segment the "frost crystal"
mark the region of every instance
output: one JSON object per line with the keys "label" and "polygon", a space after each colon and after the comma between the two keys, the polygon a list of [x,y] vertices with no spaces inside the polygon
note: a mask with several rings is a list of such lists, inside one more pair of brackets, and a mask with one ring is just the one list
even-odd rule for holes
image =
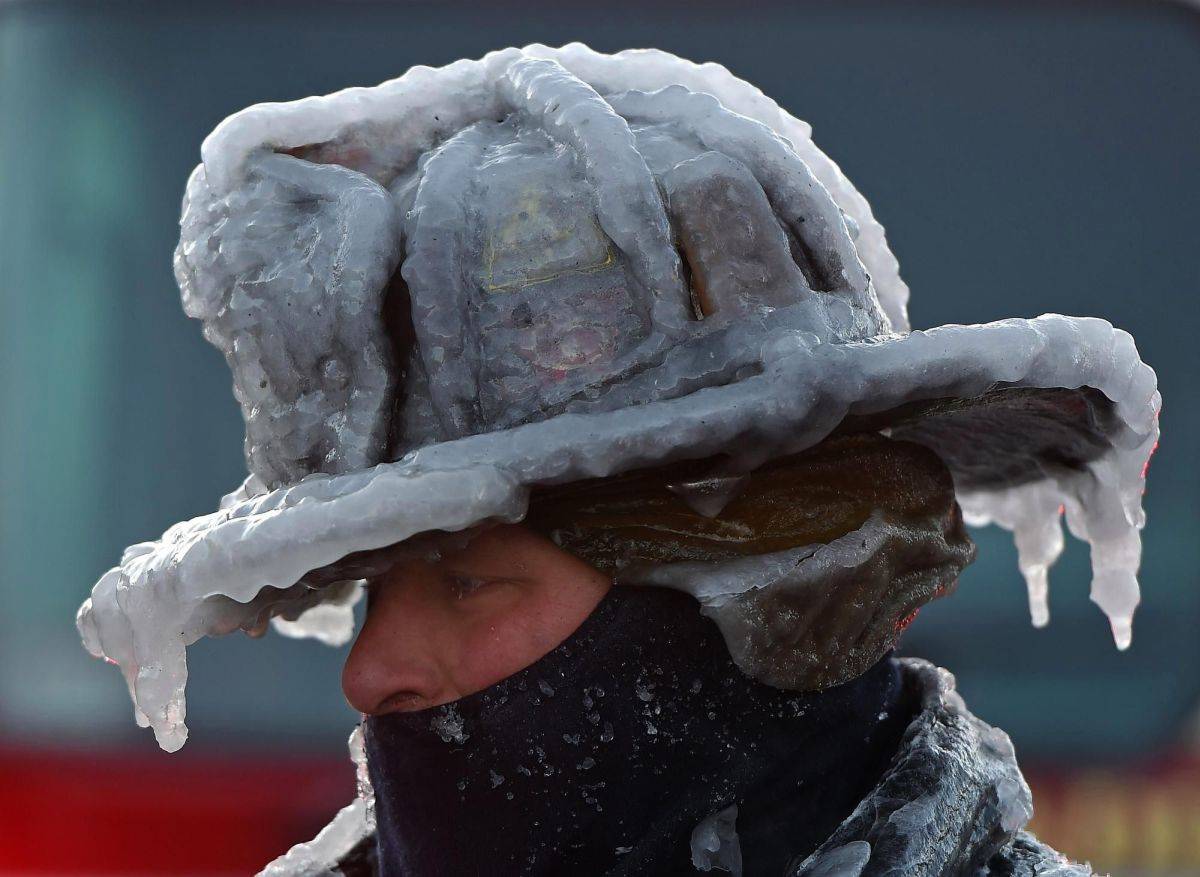
{"label": "frost crystal", "polygon": [[416,535],[523,517],[529,488],[725,454],[729,468],[712,483],[677,485],[681,495],[704,513],[718,513],[745,473],[766,460],[810,448],[838,428],[879,430],[932,447],[950,468],[963,509],[977,522],[994,521],[1015,531],[1035,622],[1045,620],[1046,571],[1060,550],[1059,507],[1073,533],[1092,546],[1093,598],[1109,616],[1118,645],[1127,646],[1137,600],[1143,470],[1157,437],[1157,383],[1127,335],[1101,320],[1053,316],[907,333],[907,287],[867,202],[811,140],[809,127],[723,68],[648,50],[605,56],[577,45],[510,49],[438,69],[418,67],[388,84],[290,103],[256,105],[224,121],[203,144],[203,163],[189,183],[176,266],[186,308],[227,358],[247,423],[246,456],[252,476],[212,514],[175,525],[156,541],[132,546],[95,587],[76,620],[87,649],[121,666],[138,718],[171,751],[185,741],[185,647],[202,636],[266,628],[338,642],[349,636],[352,583],[386,569],[392,547]]}
{"label": "frost crystal", "polygon": [[455,704],[451,703],[444,706],[438,707],[436,713],[430,720],[430,728],[437,733],[444,742],[462,744],[466,742],[469,736],[465,729],[464,721]]}

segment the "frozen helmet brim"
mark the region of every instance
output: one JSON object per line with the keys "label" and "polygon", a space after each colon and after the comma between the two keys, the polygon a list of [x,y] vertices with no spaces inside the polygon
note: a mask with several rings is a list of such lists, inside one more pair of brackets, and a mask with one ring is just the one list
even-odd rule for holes
{"label": "frozen helmet brim", "polygon": [[[425,531],[460,531],[486,520],[518,520],[524,514],[529,488],[755,448],[757,458],[803,451],[841,427],[886,429],[939,450],[952,470],[965,513],[975,524],[991,520],[1013,529],[1057,527],[1064,507],[1073,532],[1093,545],[1093,597],[1109,616],[1119,643],[1125,642],[1137,597],[1136,571],[1140,555],[1141,500],[1145,465],[1157,440],[1160,399],[1153,370],[1142,362],[1130,336],[1099,319],[1048,316],[971,326],[946,326],[854,344],[814,344],[800,332],[776,329],[763,335],[760,373],[731,384],[604,414],[562,414],[540,422],[424,447],[398,461],[339,476],[313,475],[292,486],[258,494],[250,481],[213,513],[173,526],[157,541],[136,545],[99,581],[77,622],[89,651],[121,665],[141,724],[151,726],[164,749],[176,750],[184,741],[185,646],[204,636],[258,627],[270,614],[294,618],[328,596],[346,597],[305,578],[351,555],[393,545]],[[1019,404],[1027,426],[1004,440],[961,442],[978,415],[981,435],[996,418],[998,393],[1025,389],[1066,390],[1053,405]],[[1020,437],[1041,424],[1051,440],[1038,449]],[[1055,557],[1038,556],[1031,565],[1043,571]]]}

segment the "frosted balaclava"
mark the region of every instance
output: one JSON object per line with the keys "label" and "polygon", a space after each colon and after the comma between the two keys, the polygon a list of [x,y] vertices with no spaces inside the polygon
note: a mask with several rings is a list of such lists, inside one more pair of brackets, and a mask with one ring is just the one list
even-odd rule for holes
{"label": "frosted balaclava", "polygon": [[894,660],[884,659],[852,682],[817,693],[786,692],[749,680],[732,662],[720,633],[688,596],[665,588],[615,587],[574,635],[538,662],[495,686],[439,708],[369,717],[364,724],[367,763],[374,791],[378,873],[423,875],[523,874],[689,875],[710,856],[726,870],[739,859],[745,874],[782,874],[788,862],[804,858],[845,818],[877,779],[914,712]]}

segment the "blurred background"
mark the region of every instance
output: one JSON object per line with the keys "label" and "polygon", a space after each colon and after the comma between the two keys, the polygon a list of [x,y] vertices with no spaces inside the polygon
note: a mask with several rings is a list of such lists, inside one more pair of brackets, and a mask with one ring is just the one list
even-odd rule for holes
{"label": "blurred background", "polygon": [[1129,652],[1115,652],[1104,617],[1089,601],[1087,548],[1073,542],[1052,574],[1051,626],[1033,630],[1010,538],[997,530],[976,532],[981,552],[954,597],[926,609],[901,646],[953,669],[974,712],[1010,732],[1035,791],[1035,829],[1064,852],[1120,874],[1200,875],[1200,453],[1200,340],[1200,9],[1164,2],[959,2],[478,4],[446,3],[0,2],[0,874],[247,874],[317,830],[353,793],[344,742],[356,719],[340,697],[341,650],[269,636],[200,642],[189,651],[189,744],[176,756],[159,752],[149,732],[136,729],[120,674],[84,653],[72,625],[76,607],[126,544],[155,537],[173,522],[209,511],[243,476],[242,425],[223,360],[182,313],[171,271],[180,197],[204,136],[225,116],[253,102],[288,100],[393,78],[415,63],[439,65],[508,45],[583,40],[602,52],[647,45],[726,65],[813,125],[815,138],[874,204],[911,287],[913,327],[1055,312],[1102,316],[1131,332],[1161,380],[1163,441],[1150,473],[1142,582],[1145,596]]}

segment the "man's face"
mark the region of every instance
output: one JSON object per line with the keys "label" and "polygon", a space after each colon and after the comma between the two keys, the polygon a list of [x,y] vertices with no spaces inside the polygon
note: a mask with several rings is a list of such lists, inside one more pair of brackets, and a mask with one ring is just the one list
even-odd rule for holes
{"label": "man's face", "polygon": [[571,635],[605,595],[611,583],[608,577],[560,548],[545,537],[519,525],[497,525],[477,535],[464,548],[444,551],[437,561],[415,560],[399,563],[371,586],[367,618],[342,669],[343,692],[351,706],[367,715],[419,710],[453,701],[489,687],[537,661]]}

